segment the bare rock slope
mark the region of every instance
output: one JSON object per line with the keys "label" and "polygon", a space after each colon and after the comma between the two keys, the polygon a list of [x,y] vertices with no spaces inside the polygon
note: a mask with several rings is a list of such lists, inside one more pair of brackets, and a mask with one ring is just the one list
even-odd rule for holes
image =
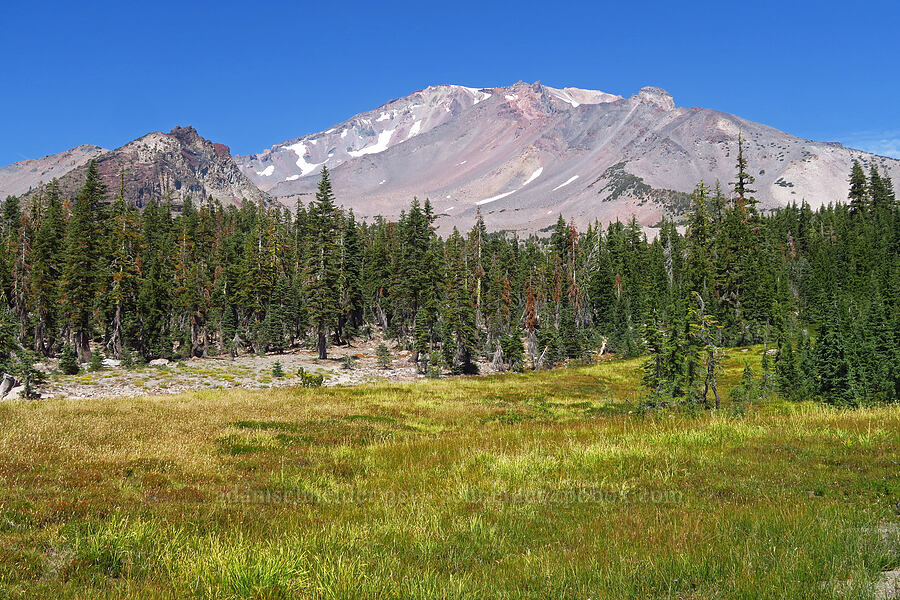
{"label": "bare rock slope", "polygon": [[93,159],[103,155],[108,150],[92,145],[82,145],[63,152],[36,159],[21,161],[0,168],[0,200],[12,195],[22,195],[47,183],[54,178],[58,178]]}
{"label": "bare rock slope", "polygon": [[519,83],[508,87],[478,89],[451,85],[430,87],[338,124],[328,130],[289,140],[255,155],[235,157],[247,178],[291,207],[297,199],[308,200],[317,183],[321,164],[330,168],[339,202],[363,215],[396,216],[414,196],[431,199],[443,230],[455,225],[469,226],[479,210],[490,227],[533,231],[549,225],[561,214],[581,224],[627,218],[634,214],[645,226],[655,223],[664,215],[679,215],[688,205],[687,195],[701,179],[711,186],[718,180],[725,186],[733,179],[738,133],[742,133],[761,206],[774,207],[805,200],[814,206],[845,200],[851,160],[876,165],[896,179],[900,176],[900,161],[846,148],[838,144],[809,141],[732,115],[700,108],[679,108],[665,90],[649,87],[628,98],[597,91]]}

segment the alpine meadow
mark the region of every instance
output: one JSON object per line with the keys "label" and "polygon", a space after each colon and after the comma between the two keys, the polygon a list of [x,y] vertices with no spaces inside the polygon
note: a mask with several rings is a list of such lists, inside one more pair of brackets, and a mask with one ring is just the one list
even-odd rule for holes
{"label": "alpine meadow", "polygon": [[3,9],[1,44],[10,90],[0,101],[0,386],[0,599],[406,600],[900,600],[900,201],[900,131],[896,108],[897,5],[865,0],[852,17],[835,2],[731,5],[705,0],[686,6],[572,2],[559,5],[480,3],[302,3],[254,7],[230,2],[156,3],[151,10],[104,0],[93,5],[15,3]]}

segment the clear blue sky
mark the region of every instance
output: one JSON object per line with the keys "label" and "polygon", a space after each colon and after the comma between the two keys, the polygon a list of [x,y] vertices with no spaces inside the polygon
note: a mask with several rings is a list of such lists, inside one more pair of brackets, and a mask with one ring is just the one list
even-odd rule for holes
{"label": "clear blue sky", "polygon": [[234,153],[256,152],[289,138],[328,128],[333,123],[434,83],[492,86],[539,80],[555,87],[574,86],[630,95],[646,84],[667,88],[679,106],[703,106],[737,114],[806,138],[840,141],[900,158],[900,2],[889,0],[842,2],[831,0],[726,1],[442,2],[219,1],[81,2],[4,1],[0,7],[0,49],[3,89],[0,93],[0,165],[57,152],[85,142],[115,148],[149,131],[193,124],[204,137],[230,145]]}

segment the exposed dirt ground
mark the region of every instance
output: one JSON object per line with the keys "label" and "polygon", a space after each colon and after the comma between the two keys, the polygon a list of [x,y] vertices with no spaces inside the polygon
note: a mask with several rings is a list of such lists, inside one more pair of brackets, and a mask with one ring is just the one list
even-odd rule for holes
{"label": "exposed dirt ground", "polygon": [[[334,346],[328,349],[328,360],[318,360],[316,351],[311,349],[292,350],[283,354],[243,355],[233,359],[229,355],[189,359],[164,365],[144,365],[130,369],[119,366],[109,366],[100,371],[89,371],[86,367],[77,375],[64,375],[57,370],[57,360],[46,361],[37,366],[50,374],[47,382],[40,387],[41,397],[93,398],[133,396],[151,394],[171,394],[200,389],[219,389],[236,388],[259,389],[300,385],[298,372],[302,368],[309,373],[321,373],[325,378],[324,385],[353,385],[376,380],[409,381],[424,378],[410,361],[410,352],[397,350],[390,345],[393,366],[389,369],[380,369],[377,364],[376,349],[381,340],[374,340],[354,342],[354,346]],[[285,376],[278,378],[271,375],[275,362],[281,363]],[[480,363],[481,373],[488,374],[494,372],[488,363]],[[352,356],[352,369],[345,368],[344,356]]]}

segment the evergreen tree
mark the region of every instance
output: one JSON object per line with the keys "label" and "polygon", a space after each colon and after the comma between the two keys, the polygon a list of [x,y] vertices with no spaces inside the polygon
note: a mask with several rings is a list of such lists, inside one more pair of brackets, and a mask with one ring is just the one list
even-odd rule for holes
{"label": "evergreen tree", "polygon": [[818,392],[825,401],[834,404],[844,404],[851,403],[854,399],[850,392],[850,369],[847,361],[844,340],[841,334],[839,312],[835,303],[829,309],[828,315],[822,322],[816,347],[816,369],[818,384]]}
{"label": "evergreen tree", "polygon": [[337,318],[340,312],[339,281],[340,274],[337,261],[340,218],[339,212],[334,203],[334,197],[327,168],[323,167],[320,181],[314,202],[309,206],[309,235],[308,240],[310,251],[306,269],[305,295],[308,302],[307,309],[311,323],[315,329],[317,350],[320,359],[327,359],[328,331],[336,325]]}
{"label": "evergreen tree", "polygon": [[476,322],[476,311],[473,299],[477,295],[472,293],[476,285],[471,285],[466,266],[466,248],[464,240],[455,227],[448,241],[446,250],[448,274],[443,315],[444,324],[443,347],[446,361],[454,373],[472,374],[478,371],[474,361],[475,355],[478,344],[478,334]]}
{"label": "evergreen tree", "polygon": [[60,327],[59,318],[60,308],[60,283],[63,267],[63,254],[65,235],[65,224],[58,182],[54,179],[48,185],[42,201],[42,212],[35,236],[31,269],[31,290],[34,314],[34,341],[33,348],[36,353],[46,356],[50,356],[57,341],[56,336]]}
{"label": "evergreen tree", "polygon": [[856,214],[865,213],[867,209],[868,197],[868,189],[866,176],[859,162],[854,160],[850,177],[850,188],[848,196],[851,214]]}
{"label": "evergreen tree", "polygon": [[101,239],[98,233],[98,218],[100,214],[100,204],[106,197],[107,189],[101,178],[96,161],[91,161],[88,166],[85,183],[74,200],[66,233],[65,254],[62,277],[62,301],[70,332],[71,342],[81,362],[86,362],[91,358],[90,344],[92,333],[92,315],[97,295],[100,290],[101,267],[99,263],[101,256]]}

